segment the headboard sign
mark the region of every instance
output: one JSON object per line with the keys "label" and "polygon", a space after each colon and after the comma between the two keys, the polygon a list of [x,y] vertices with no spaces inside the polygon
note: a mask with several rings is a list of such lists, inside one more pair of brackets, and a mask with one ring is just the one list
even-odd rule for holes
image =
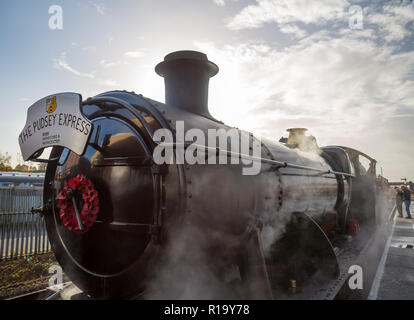
{"label": "headboard sign", "polygon": [[92,124],[82,113],[80,108],[82,99],[81,95],[76,93],[58,93],[41,99],[29,107],[25,126],[19,136],[19,143],[24,161],[35,159],[41,152],[44,148],[56,146],[66,147],[77,154],[81,155],[84,151],[87,142],[92,130]]}

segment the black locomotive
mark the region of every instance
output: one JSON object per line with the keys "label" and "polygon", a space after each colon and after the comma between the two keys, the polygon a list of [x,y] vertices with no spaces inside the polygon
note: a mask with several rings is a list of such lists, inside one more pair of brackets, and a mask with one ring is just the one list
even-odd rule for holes
{"label": "black locomotive", "polygon": [[[313,138],[305,135],[303,129],[293,129],[283,142],[257,139],[249,134],[249,145],[260,144],[260,156],[250,160],[262,163],[257,175],[242,175],[244,163],[232,164],[230,160],[235,155],[223,147],[207,148],[202,155],[205,159],[224,155],[229,160],[227,164],[156,164],[153,159],[153,150],[163,142],[153,138],[157,129],[169,129],[174,135],[173,149],[175,158],[178,145],[176,122],[183,121],[186,128],[197,128],[207,135],[209,129],[233,130],[209,114],[207,103],[209,78],[218,73],[218,67],[203,54],[195,51],[180,51],[169,54],[154,70],[165,79],[166,103],[156,102],[133,92],[110,91],[85,100],[81,103],[82,113],[94,124],[84,153],[80,155],[60,146],[54,146],[50,155],[45,181],[44,196],[44,212],[50,242],[57,259],[70,279],[87,294],[94,298],[262,298],[266,299],[286,297],[319,289],[324,283],[337,280],[343,271],[337,257],[351,235],[376,226],[378,219],[375,206],[376,184],[375,160],[351,148],[335,146],[319,148]],[[71,220],[69,215],[75,211],[77,219]],[[364,170],[363,160],[368,163]]]}

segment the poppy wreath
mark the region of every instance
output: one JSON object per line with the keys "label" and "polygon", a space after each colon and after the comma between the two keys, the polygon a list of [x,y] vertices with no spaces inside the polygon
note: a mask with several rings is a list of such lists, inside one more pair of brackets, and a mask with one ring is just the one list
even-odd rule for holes
{"label": "poppy wreath", "polygon": [[[63,223],[67,229],[76,233],[77,234],[83,234],[88,231],[95,221],[99,210],[99,203],[98,192],[95,190],[91,180],[82,174],[79,174],[75,177],[69,179],[64,188],[59,192],[58,197],[60,209],[59,215]],[[83,205],[79,212],[83,226],[83,230],[80,230],[77,220],[72,198],[74,194],[81,195],[83,201]]]}

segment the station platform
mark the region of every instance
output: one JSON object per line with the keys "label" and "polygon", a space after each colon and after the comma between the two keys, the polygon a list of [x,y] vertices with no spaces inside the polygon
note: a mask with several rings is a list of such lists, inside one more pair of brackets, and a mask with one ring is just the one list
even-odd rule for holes
{"label": "station platform", "polygon": [[[395,217],[394,222],[394,228],[386,244],[380,264],[378,268],[376,277],[368,299],[375,300],[414,300],[414,219],[408,219]],[[414,207],[413,202],[410,208],[411,215],[414,216]],[[406,215],[404,208],[404,217]]]}

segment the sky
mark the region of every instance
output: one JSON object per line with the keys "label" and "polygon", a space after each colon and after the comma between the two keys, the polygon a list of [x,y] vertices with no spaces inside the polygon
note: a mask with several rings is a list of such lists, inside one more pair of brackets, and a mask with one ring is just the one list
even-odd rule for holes
{"label": "sky", "polygon": [[[11,153],[15,165],[19,151],[18,136],[26,121],[27,108],[42,97],[59,92],[79,92],[85,98],[113,89],[131,90],[164,103],[164,81],[154,71],[154,67],[168,53],[178,50],[196,50],[204,52],[221,70],[210,80],[209,97],[209,108],[212,115],[225,123],[277,141],[291,127],[306,127],[316,138],[319,145],[345,145],[362,151],[378,161],[378,172],[383,171],[385,177],[393,181],[403,178],[414,181],[414,3],[408,0],[371,1],[341,0],[208,0],[70,1],[0,0],[0,84],[2,100],[0,107],[0,153]],[[48,10],[55,5],[62,7],[62,29],[50,29],[49,22],[56,12]]]}

